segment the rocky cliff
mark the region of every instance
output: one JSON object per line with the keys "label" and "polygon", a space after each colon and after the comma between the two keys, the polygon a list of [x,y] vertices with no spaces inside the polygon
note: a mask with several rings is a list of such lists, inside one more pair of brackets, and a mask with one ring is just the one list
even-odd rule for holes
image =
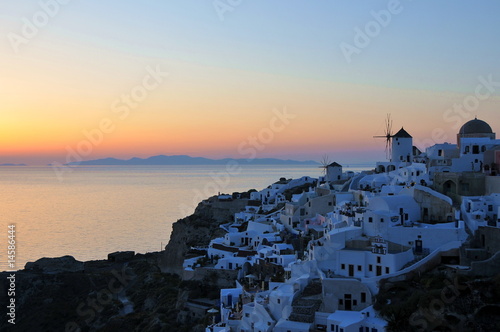
{"label": "rocky cliff", "polygon": [[[191,247],[207,246],[212,238],[225,234],[219,226],[232,220],[234,214],[244,208],[248,200],[242,199],[219,201],[215,196],[198,205],[193,215],[180,220],[174,223],[170,241],[166,247],[165,251],[143,255],[126,255],[118,254],[110,255],[109,260],[80,262],[69,256],[57,258],[44,258],[26,265],[25,269],[16,273],[16,310],[15,325],[10,324],[3,318],[0,323],[0,331],[203,331],[208,318],[202,315],[195,318],[180,320],[181,313],[186,313],[185,304],[193,298],[202,297],[214,300],[219,294],[218,276],[212,274],[200,280],[181,281],[183,259]],[[10,273],[0,273],[1,289],[0,305],[5,308],[7,298],[5,296],[9,283],[7,278]]]}
{"label": "rocky cliff", "polygon": [[180,220],[173,224],[173,230],[168,244],[165,249],[164,256],[161,266],[162,271],[169,273],[182,274],[182,264],[185,257],[191,247],[206,247],[212,238],[222,236],[226,233],[220,228],[220,225],[233,221],[234,214],[241,211],[247,205],[248,199],[239,199],[227,201],[219,201],[215,196],[209,199],[200,203],[197,207],[192,215]]}

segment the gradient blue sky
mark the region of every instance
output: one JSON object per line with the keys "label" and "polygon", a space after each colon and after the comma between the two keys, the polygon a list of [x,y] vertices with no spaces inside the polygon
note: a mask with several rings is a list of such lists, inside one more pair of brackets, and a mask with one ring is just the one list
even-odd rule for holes
{"label": "gradient blue sky", "polygon": [[[90,130],[109,113],[109,104],[142,80],[146,67],[159,64],[170,73],[169,81],[150,94],[137,113],[104,138],[85,159],[95,159],[105,156],[126,157],[181,153],[209,157],[240,157],[237,146],[266,126],[274,108],[288,107],[298,118],[262,150],[258,156],[317,160],[325,153],[335,160],[349,162],[384,159],[384,143],[371,138],[382,133],[386,113],[392,113],[395,128],[403,126],[418,140],[430,139],[435,128],[444,130],[448,141],[453,142],[456,129],[442,117],[444,112],[473,92],[478,85],[478,77],[492,75],[494,81],[500,81],[500,47],[497,39],[500,34],[500,3],[496,1],[400,1],[401,13],[392,16],[390,23],[348,64],[339,46],[342,42],[353,44],[356,26],[362,29],[373,19],[371,12],[386,9],[390,1],[243,1],[220,20],[212,1],[69,1],[17,54],[13,50],[7,35],[21,32],[24,17],[30,18],[41,9],[40,1],[10,1],[0,3],[0,58],[4,73],[0,78],[0,96],[3,101],[0,118],[0,162],[24,162],[38,164],[64,159],[68,146],[75,147],[83,139],[82,130]],[[478,108],[463,118],[463,122],[477,115],[499,132],[499,87],[490,98],[481,102]]]}

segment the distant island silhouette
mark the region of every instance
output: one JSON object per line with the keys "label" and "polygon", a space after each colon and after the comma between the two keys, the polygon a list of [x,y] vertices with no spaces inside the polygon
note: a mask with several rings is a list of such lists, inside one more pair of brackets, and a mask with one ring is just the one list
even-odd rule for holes
{"label": "distant island silhouette", "polygon": [[3,163],[5,164],[0,164],[0,166],[28,166],[25,164],[19,164],[7,163]]}
{"label": "distant island silhouette", "polygon": [[237,162],[241,164],[262,165],[320,165],[316,162],[311,160],[306,161],[286,160],[273,158],[237,159],[232,158],[216,159],[212,159],[201,157],[193,157],[185,155],[175,155],[171,156],[163,155],[159,155],[146,158],[141,158],[135,157],[127,160],[112,158],[108,158],[69,163],[65,165],[74,166],[78,165],[82,166],[105,165],[223,165],[229,162]]}

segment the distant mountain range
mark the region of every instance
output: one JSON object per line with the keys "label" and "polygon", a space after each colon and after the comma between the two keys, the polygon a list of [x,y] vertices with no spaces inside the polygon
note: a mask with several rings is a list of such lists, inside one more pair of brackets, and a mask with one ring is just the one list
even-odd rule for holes
{"label": "distant mountain range", "polygon": [[160,155],[143,159],[135,157],[127,160],[113,158],[109,158],[69,163],[66,165],[78,165],[82,166],[103,165],[223,165],[229,163],[227,162],[235,161],[241,164],[262,165],[320,165],[316,162],[311,160],[306,161],[286,160],[271,158],[241,159],[226,158],[224,159],[212,159],[200,157],[192,157],[185,155],[176,155],[172,156]]}
{"label": "distant mountain range", "polygon": [[28,166],[25,164],[17,164],[7,163],[3,163],[5,164],[0,164],[0,166]]}

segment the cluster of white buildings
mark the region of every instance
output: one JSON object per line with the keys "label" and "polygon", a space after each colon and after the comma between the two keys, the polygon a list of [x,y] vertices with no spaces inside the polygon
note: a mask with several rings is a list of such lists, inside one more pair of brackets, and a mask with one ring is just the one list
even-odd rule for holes
{"label": "cluster of white buildings", "polygon": [[[412,137],[403,129],[391,137],[392,154],[390,162],[378,162],[374,171],[357,173],[343,172],[341,164],[333,163],[327,166],[325,176],[318,179],[307,177],[291,181],[283,179],[263,190],[251,194],[251,200],[260,202],[260,206],[248,206],[245,211],[236,214],[232,224],[224,226],[225,236],[211,241],[207,254],[212,269],[238,270],[238,279],[234,288],[220,290],[219,323],[209,326],[206,331],[270,331],[299,332],[303,331],[372,332],[384,331],[387,324],[372,307],[381,279],[402,276],[424,266],[444,252],[460,248],[476,230],[482,227],[500,227],[500,183],[498,174],[500,162],[500,142],[486,122],[475,119],[464,124],[457,136],[457,144],[444,143],[431,146],[423,154],[413,146]],[[309,189],[286,200],[286,190],[309,184]]]}

